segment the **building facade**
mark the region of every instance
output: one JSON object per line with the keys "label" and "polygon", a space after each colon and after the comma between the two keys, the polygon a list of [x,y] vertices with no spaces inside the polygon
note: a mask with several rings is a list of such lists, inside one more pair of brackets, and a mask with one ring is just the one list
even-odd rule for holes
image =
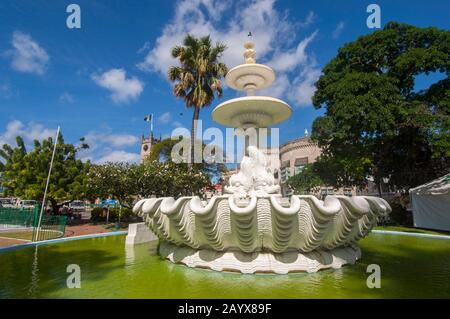
{"label": "building facade", "polygon": [[285,184],[289,177],[293,176],[301,172],[307,164],[314,163],[321,153],[321,150],[317,144],[311,140],[310,136],[306,135],[305,136],[286,143],[282,145],[279,150],[280,168],[280,182],[283,194],[288,194],[289,192]]}

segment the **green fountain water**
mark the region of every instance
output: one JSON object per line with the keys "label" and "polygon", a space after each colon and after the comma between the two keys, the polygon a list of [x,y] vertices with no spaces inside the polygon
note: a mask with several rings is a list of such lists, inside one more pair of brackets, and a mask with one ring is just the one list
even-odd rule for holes
{"label": "green fountain water", "polygon": [[[0,253],[0,298],[415,298],[450,297],[450,240],[432,239],[390,235],[372,234],[361,242],[362,258],[356,265],[346,266],[337,270],[327,270],[312,274],[269,275],[268,274],[246,275],[234,273],[223,273],[184,267],[163,260],[156,254],[156,244],[145,244],[126,249],[124,244],[125,236],[116,236],[75,241],[23,249]],[[366,284],[367,274],[366,269],[369,264],[378,264],[381,268],[381,289],[369,289]],[[81,288],[68,289],[66,285],[67,274],[66,267],[70,264],[78,264],[81,268]]]}

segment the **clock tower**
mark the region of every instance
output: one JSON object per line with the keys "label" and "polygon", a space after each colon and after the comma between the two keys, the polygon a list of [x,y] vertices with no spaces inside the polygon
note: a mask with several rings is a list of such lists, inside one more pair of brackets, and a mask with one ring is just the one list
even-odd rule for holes
{"label": "clock tower", "polygon": [[152,145],[152,138],[145,138],[143,134],[141,137],[141,143],[140,158],[140,162],[143,163],[145,158],[149,156],[151,151]]}

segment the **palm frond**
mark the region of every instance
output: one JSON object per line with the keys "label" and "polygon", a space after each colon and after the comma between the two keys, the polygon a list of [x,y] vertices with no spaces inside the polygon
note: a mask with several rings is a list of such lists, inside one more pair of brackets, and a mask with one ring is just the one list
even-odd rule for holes
{"label": "palm frond", "polygon": [[182,51],[184,51],[184,48],[180,46],[176,46],[172,48],[171,53],[171,54],[173,58],[177,58],[181,56],[182,55]]}
{"label": "palm frond", "polygon": [[173,66],[169,68],[168,75],[168,79],[173,82],[173,81],[180,80],[181,80],[181,76],[183,71],[181,67],[175,66]]}
{"label": "palm frond", "polygon": [[206,36],[197,38],[189,33],[183,40],[183,45],[172,48],[172,56],[176,58],[180,61],[180,66],[171,67],[168,72],[168,79],[176,83],[173,90],[175,96],[183,98],[187,107],[201,108],[210,105],[215,97],[216,93],[218,98],[222,96],[222,91],[221,78],[226,74],[228,70],[225,64],[218,61],[227,47],[223,44],[218,42],[215,46],[211,45],[211,36]]}

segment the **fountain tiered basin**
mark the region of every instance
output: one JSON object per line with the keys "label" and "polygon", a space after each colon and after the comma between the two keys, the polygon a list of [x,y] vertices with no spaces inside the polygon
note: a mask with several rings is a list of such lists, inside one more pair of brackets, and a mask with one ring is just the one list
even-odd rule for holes
{"label": "fountain tiered basin", "polygon": [[258,149],[260,134],[259,130],[283,122],[291,116],[292,110],[286,102],[272,97],[254,95],[255,91],[269,87],[276,78],[272,69],[255,61],[256,54],[253,43],[247,41],[244,54],[245,63],[230,70],[225,78],[228,86],[239,91],[247,91],[247,96],[228,100],[217,106],[212,113],[213,120],[223,125],[235,128],[241,133],[251,128],[258,133],[255,139],[246,139],[246,154],[241,161],[239,172],[231,176],[224,195],[212,197],[208,202],[204,202],[198,197],[183,197],[176,199],[171,197],[144,199],[136,203],[134,211],[142,216],[148,226],[160,239],[159,254],[172,262],[186,265],[190,267],[205,268],[218,271],[232,271],[246,273],[264,272],[282,274],[293,272],[313,272],[328,268],[339,268],[343,265],[354,263],[362,256],[356,242],[369,233],[379,217],[390,212],[388,203],[381,198],[362,196],[351,197],[343,196],[328,196],[322,201],[311,195],[294,195],[289,198],[282,198],[279,185],[275,181],[265,154]]}

